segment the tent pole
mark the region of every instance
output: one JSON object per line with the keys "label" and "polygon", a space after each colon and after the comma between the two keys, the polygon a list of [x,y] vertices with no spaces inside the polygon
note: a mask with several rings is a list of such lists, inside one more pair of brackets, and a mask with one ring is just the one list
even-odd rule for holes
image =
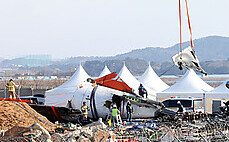
{"label": "tent pole", "polygon": [[204,109],[204,113],[206,113],[206,95],[207,94],[203,93],[203,100],[202,98]]}

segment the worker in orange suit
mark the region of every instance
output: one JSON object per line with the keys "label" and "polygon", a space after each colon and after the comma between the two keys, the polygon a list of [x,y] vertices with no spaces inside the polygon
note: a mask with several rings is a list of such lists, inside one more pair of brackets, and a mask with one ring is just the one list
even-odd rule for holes
{"label": "worker in orange suit", "polygon": [[16,85],[12,79],[10,79],[9,83],[6,84],[6,87],[8,88],[9,96],[9,97],[11,100],[13,95],[13,99],[16,99],[16,94],[15,96],[16,92],[15,94],[15,88],[16,88],[20,85]]}

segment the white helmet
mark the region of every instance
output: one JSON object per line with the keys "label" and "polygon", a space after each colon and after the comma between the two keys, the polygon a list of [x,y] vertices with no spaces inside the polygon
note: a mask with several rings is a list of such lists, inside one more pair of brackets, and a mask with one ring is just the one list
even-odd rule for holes
{"label": "white helmet", "polygon": [[115,109],[117,107],[115,103],[113,106]]}

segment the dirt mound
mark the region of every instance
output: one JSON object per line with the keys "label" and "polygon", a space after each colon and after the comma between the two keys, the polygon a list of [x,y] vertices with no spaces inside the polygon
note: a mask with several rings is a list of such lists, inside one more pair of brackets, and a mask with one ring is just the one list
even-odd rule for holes
{"label": "dirt mound", "polygon": [[7,130],[15,126],[29,127],[30,126],[35,123],[37,123],[41,125],[43,127],[48,130],[52,130],[55,129],[55,125],[52,123],[45,117],[38,113],[28,105],[29,104],[23,103],[25,106],[25,107],[19,102],[1,101],[0,102],[0,130]]}

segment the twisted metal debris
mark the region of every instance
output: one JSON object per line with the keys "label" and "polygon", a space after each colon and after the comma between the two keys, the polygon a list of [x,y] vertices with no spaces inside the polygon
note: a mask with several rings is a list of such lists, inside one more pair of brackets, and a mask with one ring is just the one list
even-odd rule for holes
{"label": "twisted metal debris", "polygon": [[196,120],[185,119],[179,116],[173,121],[166,119],[154,120],[150,119],[144,120],[136,120],[133,122],[129,122],[124,126],[119,126],[116,128],[107,126],[103,122],[99,121],[83,127],[79,126],[73,131],[63,133],[49,132],[51,137],[46,136],[39,130],[34,131],[26,135],[22,134],[11,137],[5,138],[4,136],[4,132],[1,133],[0,141],[5,142],[20,142],[18,141],[29,142],[33,141],[46,142],[48,141],[53,142],[78,142],[82,141],[95,142],[117,142],[121,141],[138,142],[175,142],[180,142],[193,141],[191,142],[199,141],[206,142],[225,141],[229,141],[229,124],[228,117],[221,118],[216,116],[214,117],[206,117]]}

